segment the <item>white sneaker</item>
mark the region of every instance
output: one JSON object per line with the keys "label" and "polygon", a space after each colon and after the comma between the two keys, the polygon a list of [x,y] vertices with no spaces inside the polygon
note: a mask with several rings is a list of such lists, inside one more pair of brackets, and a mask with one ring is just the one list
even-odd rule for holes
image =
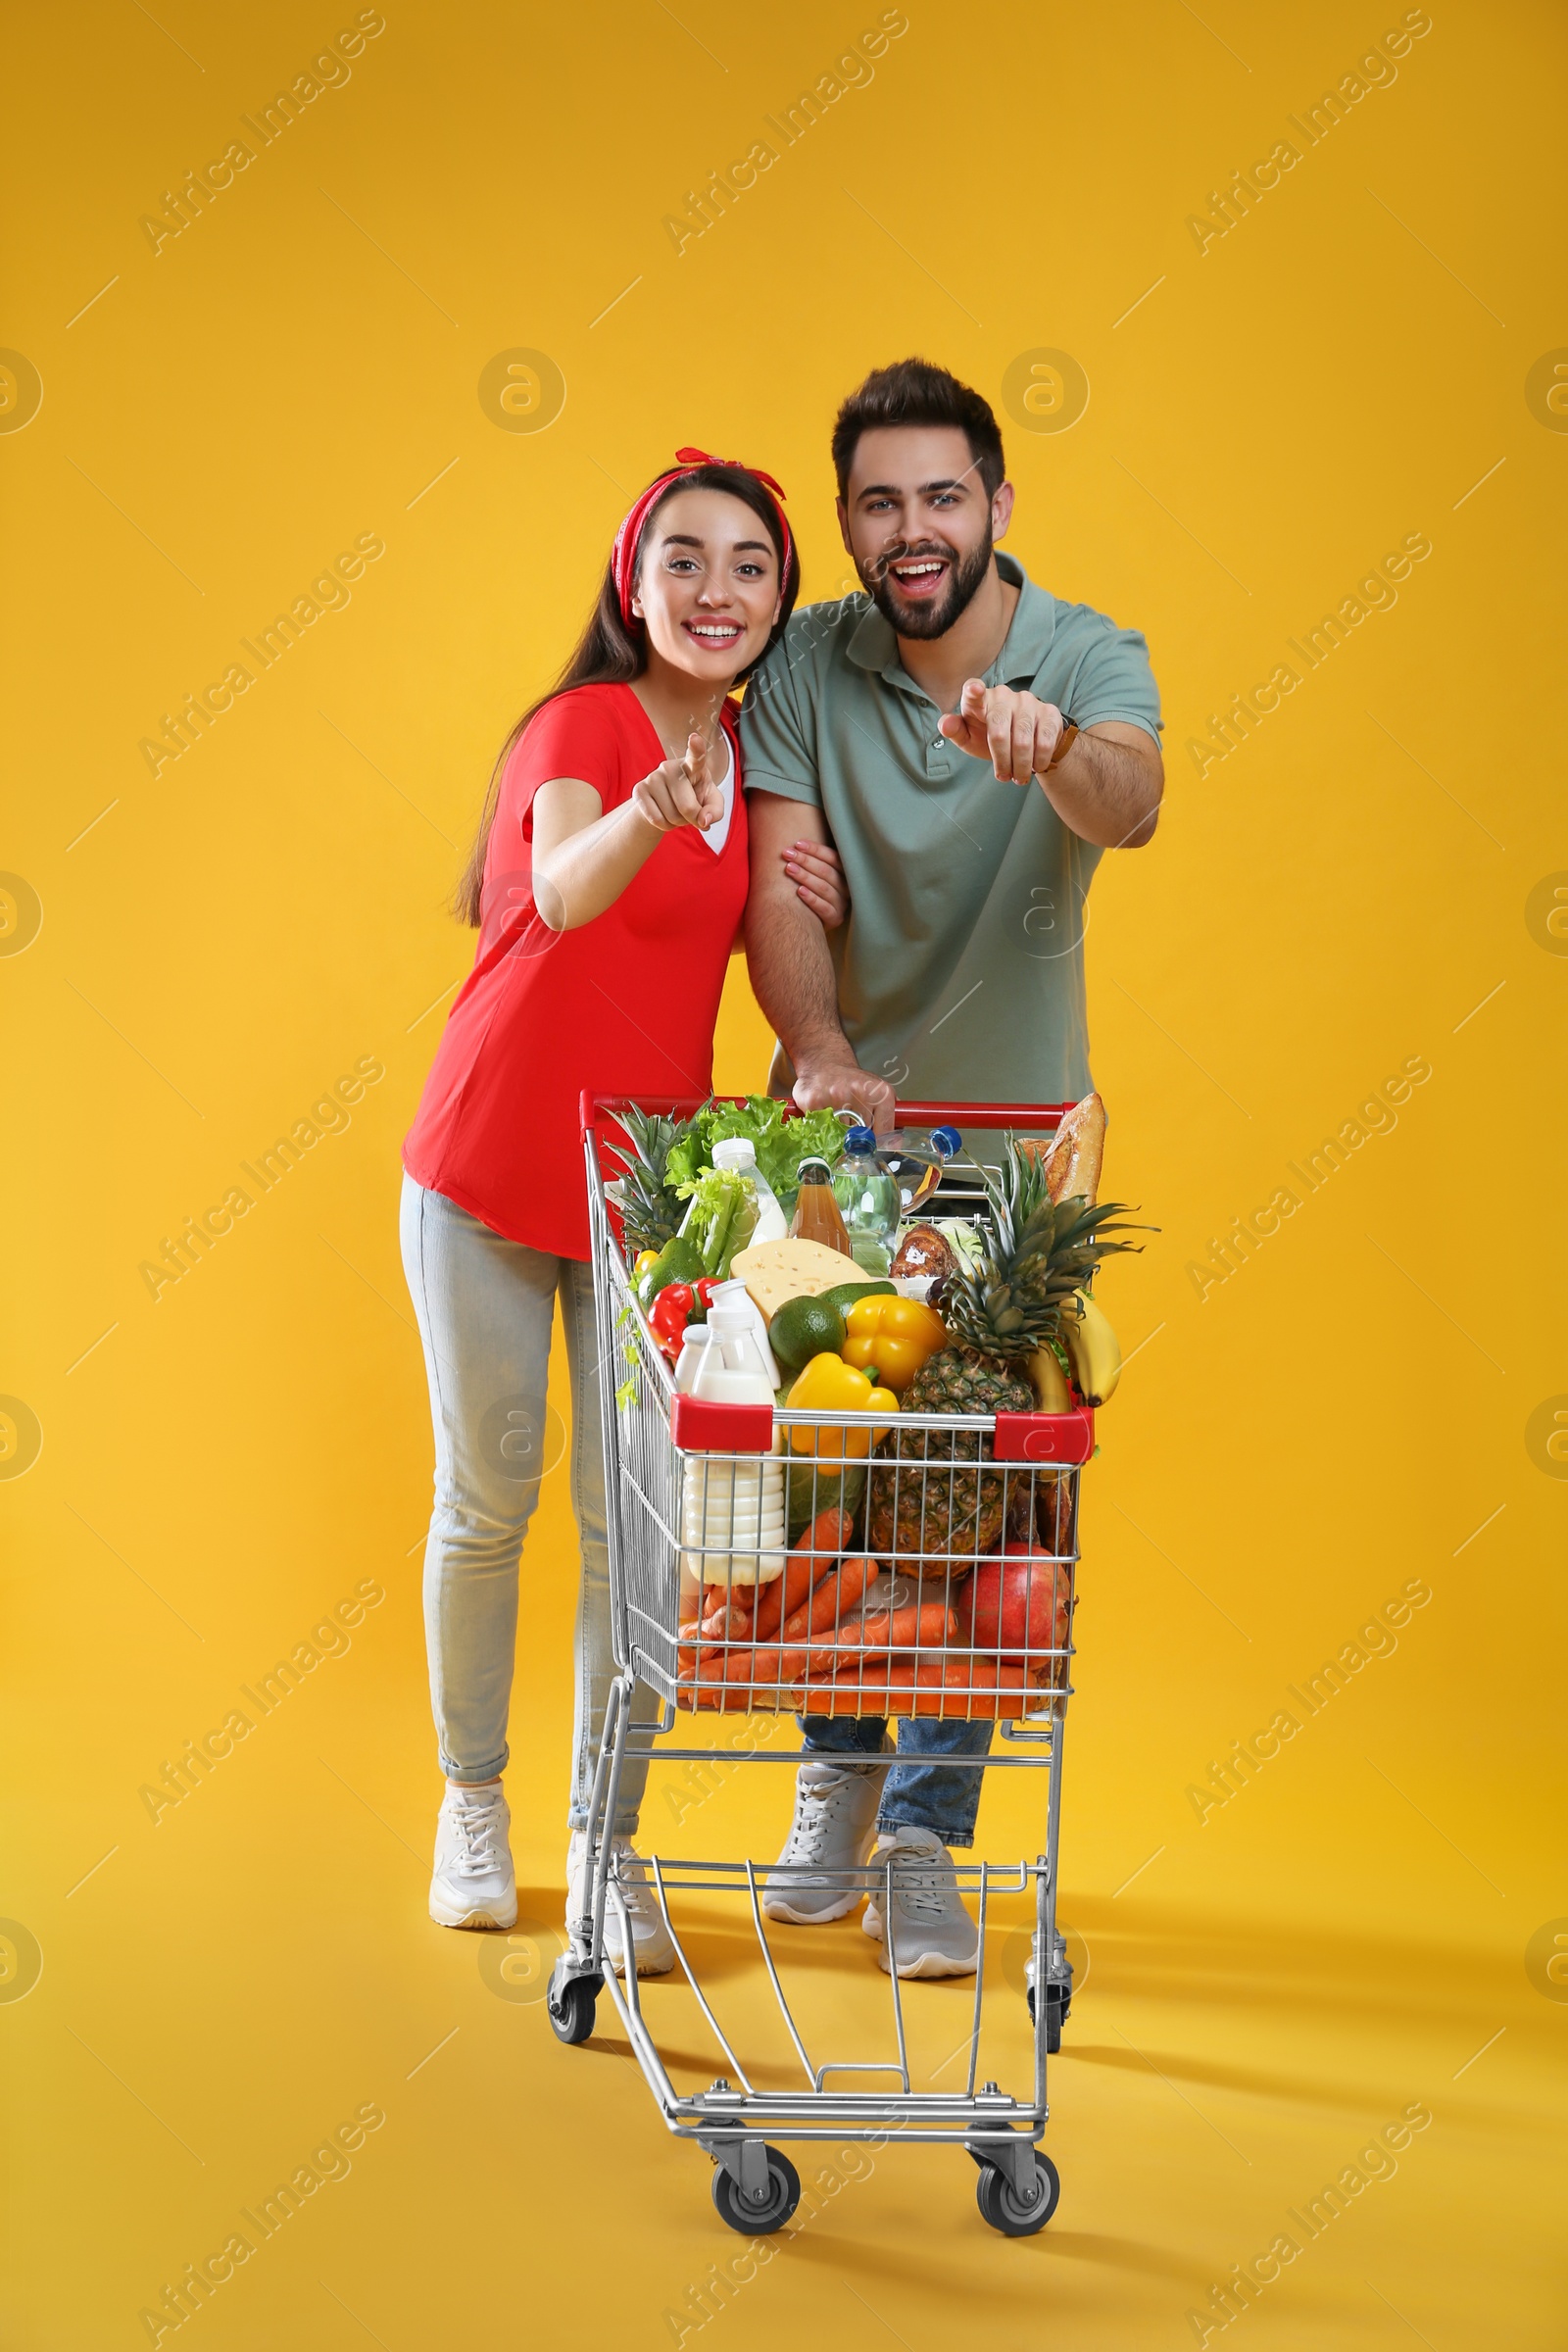
{"label": "white sneaker", "polygon": [[[636,1973],[639,1977],[668,1973],[675,1965],[675,1948],[659,1904],[646,1862],[636,1851],[629,1838],[617,1837],[612,1839],[612,1871],[624,1900],[631,1926]],[[568,1845],[566,1914],[568,1929],[589,1906],[587,1836],[584,1832],[574,1831]],[[617,1975],[626,1974],[619,1919],[612,1897],[607,1892],[605,1915],[605,1947]]]}
{"label": "white sneaker", "polygon": [[892,1858],[892,1956],[882,1914],[887,1892],[886,1882],[869,1895],[862,1923],[865,1932],[882,1942],[877,1964],[890,1973],[895,1961],[900,1978],[958,1976],[974,1973],[979,1957],[978,1929],[958,1895],[955,1866],[945,1845],[933,1831],[905,1825],[879,1838],[871,1857],[871,1868]]}
{"label": "white sneaker", "polygon": [[429,1902],[430,1915],[438,1924],[457,1929],[511,1929],[517,1919],[515,1878],[509,1844],[510,1811],[499,1785],[491,1788],[459,1789],[449,1786],[440,1810]]}
{"label": "white sneaker", "polygon": [[875,1821],[887,1764],[874,1762],[847,1765],[813,1761],[802,1765],[797,1777],[795,1814],[778,1863],[800,1867],[769,1881],[761,1896],[761,1909],[768,1918],[798,1924],[821,1924],[847,1915],[864,1900],[865,1885],[846,1881],[846,1874],[862,1871],[873,1839]]}

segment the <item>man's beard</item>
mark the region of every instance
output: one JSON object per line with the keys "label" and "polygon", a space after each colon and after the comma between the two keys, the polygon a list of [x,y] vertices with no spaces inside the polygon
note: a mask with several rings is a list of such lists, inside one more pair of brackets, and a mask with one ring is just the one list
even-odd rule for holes
{"label": "man's beard", "polygon": [[[994,543],[989,518],[982,544],[968,557],[959,559],[949,545],[935,541],[901,544],[869,567],[858,564],[860,578],[872,600],[900,636],[916,641],[941,638],[956,624],[980,588],[992,562]],[[888,588],[891,564],[924,556],[948,558],[951,566],[942,595],[930,605],[911,605]]]}

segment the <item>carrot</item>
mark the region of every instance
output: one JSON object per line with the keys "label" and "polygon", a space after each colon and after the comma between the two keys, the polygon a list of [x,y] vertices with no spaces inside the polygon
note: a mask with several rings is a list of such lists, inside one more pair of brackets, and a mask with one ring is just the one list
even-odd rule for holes
{"label": "carrot", "polygon": [[749,1693],[743,1690],[731,1690],[713,1686],[695,1690],[685,1686],[677,1692],[676,1707],[686,1711],[753,1712],[754,1703]]}
{"label": "carrot", "polygon": [[839,1648],[826,1643],[814,1643],[798,1653],[804,1661],[796,1679],[804,1686],[820,1689],[844,1678],[858,1675],[861,1659],[858,1650],[846,1657]]}
{"label": "carrot", "polygon": [[[678,1674],[677,1705],[688,1708],[739,1711],[778,1704],[783,1693],[788,1692],[805,1668],[808,1654],[802,1647],[760,1646],[749,1643],[731,1648],[713,1648]],[[747,1687],[757,1685],[756,1698]]]}
{"label": "carrot", "polygon": [[868,1654],[863,1651],[839,1662],[834,1680],[839,1689],[855,1688],[871,1696],[883,1693],[907,1694],[912,1690],[916,1669],[913,1655],[877,1650]]}
{"label": "carrot", "polygon": [[[931,1649],[942,1646],[953,1631],[952,1613],[938,1603],[921,1605],[907,1604],[896,1611],[845,1616],[836,1628],[829,1624],[822,1629],[829,1639],[809,1643],[806,1651],[806,1680],[813,1685],[862,1671],[858,1653],[864,1648],[878,1654],[865,1661],[866,1678],[879,1666],[888,1671],[887,1651],[908,1649],[917,1643]],[[913,1661],[900,1658],[891,1669],[899,1679],[906,1680]]]}
{"label": "carrot", "polygon": [[721,1579],[702,1586],[702,1615],[706,1617],[728,1604],[750,1611],[755,1609],[758,1588],[749,1584]]}
{"label": "carrot", "polygon": [[870,1670],[841,1672],[830,1686],[815,1685],[808,1698],[804,1690],[797,1694],[800,1703],[814,1714],[854,1716],[875,1714],[982,1720],[1017,1718],[1039,1703],[1037,1692],[1026,1682],[1022,1669],[983,1663],[971,1681],[970,1661],[920,1664],[881,1657],[863,1662]]}
{"label": "carrot", "polygon": [[729,1639],[750,1640],[753,1634],[753,1610],[750,1602],[738,1598],[717,1606],[703,1617],[698,1627],[699,1640],[707,1645]]}
{"label": "carrot", "polygon": [[[807,1647],[808,1679],[861,1671],[859,1652],[863,1649],[877,1653],[876,1659],[866,1658],[864,1670],[868,1677],[889,1650],[906,1651],[918,1644],[928,1649],[941,1647],[953,1630],[952,1613],[938,1604],[908,1605],[894,1612],[847,1618],[836,1628],[825,1629],[831,1638]],[[906,1669],[912,1661],[899,1660],[899,1666]],[[846,1650],[857,1653],[847,1658],[842,1655]]]}
{"label": "carrot", "polygon": [[940,1603],[907,1603],[893,1611],[868,1614],[860,1622],[858,1637],[864,1647],[894,1650],[941,1647],[956,1630],[954,1612]]}
{"label": "carrot", "polygon": [[852,1516],[838,1507],[821,1512],[792,1547],[783,1575],[766,1586],[757,1606],[756,1627],[759,1640],[776,1634],[784,1622],[807,1601],[814,1586],[829,1572],[852,1530]]}
{"label": "carrot", "polygon": [[777,1645],[760,1646],[749,1643],[731,1648],[717,1646],[705,1653],[690,1671],[680,1675],[679,1680],[700,1686],[753,1682],[766,1687],[793,1680],[808,1655],[803,1649],[785,1649]]}
{"label": "carrot", "polygon": [[870,1577],[878,1572],[879,1562],[866,1557],[853,1556],[842,1561],[836,1574],[827,1576],[815,1588],[807,1603],[787,1618],[782,1627],[782,1638],[788,1643],[847,1619]]}

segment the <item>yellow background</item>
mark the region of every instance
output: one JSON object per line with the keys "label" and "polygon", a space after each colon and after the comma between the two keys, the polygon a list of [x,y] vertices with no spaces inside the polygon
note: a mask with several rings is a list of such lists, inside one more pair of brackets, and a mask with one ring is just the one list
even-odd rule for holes
{"label": "yellow background", "polygon": [[[191,2324],[208,2347],[674,2342],[668,2313],[733,2253],[698,2154],[671,2150],[616,2034],[563,2051],[536,2001],[498,1998],[495,1948],[424,1918],[436,1780],[416,1583],[431,1458],[422,1375],[395,1249],[398,1149],[469,944],[444,911],[496,743],[574,636],[625,497],[688,438],[766,465],[788,485],[809,597],[842,584],[825,443],[834,404],[868,366],[918,348],[997,398],[1020,353],[1065,350],[1092,386],[1071,431],[1006,429],[1018,554],[1043,583],[1146,630],[1165,698],[1170,793],[1155,846],[1102,869],[1088,950],[1097,1077],[1114,1114],[1110,1184],[1162,1229],[1103,1289],[1134,1361],[1088,1482],[1061,1904],[1089,1968],[1051,2084],[1062,2206],[1043,2237],[1009,2245],[981,2226],[962,2157],[891,2147],[700,2332],[705,2343],[973,2341],[1155,2348],[1197,2340],[1187,2313],[1411,2101],[1434,2122],[1232,2328],[1256,2346],[1557,2346],[1561,2002],[1526,1946],[1560,1917],[1562,1486],[1526,1424],[1565,1388],[1558,1246],[1562,956],[1530,894],[1567,864],[1558,756],[1562,439],[1525,377],[1561,344],[1562,23],[1544,6],[1433,6],[1431,32],[1227,235],[1200,253],[1187,223],[1401,13],[1148,0],[1115,11],[909,3],[907,30],[733,209],[678,256],[662,223],[881,13],[819,0],[768,13],[627,0],[590,13],[388,0],[385,32],[188,227],[154,255],[138,220],[300,72],[353,10],[158,4],[13,13],[7,140],[13,243],[1,338],[39,371],[42,408],[1,442],[11,681],[5,865],[38,894],[43,928],[4,963],[11,1295],[0,1385],[38,1416],[43,1451],[3,1489],[10,1608],[5,1913],[37,1940],[42,1978],[0,2011],[12,2098],[8,2341],[27,2352],[147,2341],[137,2315],[365,2101],[387,2123]],[[572,1544],[558,1472],[528,1544],[511,1789],[525,1916],[560,1918]],[[364,1054],[387,1076],[195,1270],[152,1301],[137,1267]],[[1184,746],[1409,532],[1433,554],[1245,745],[1200,779]],[[137,745],[364,532],[387,552],[200,743],[153,778]],[[137,1791],[366,1578],[387,1591],[353,1638],[156,1828]],[[1186,1790],[1412,1578],[1433,1597],[1243,1794],[1200,1823]],[[1200,1301],[1186,1268],[1411,1055],[1432,1077],[1253,1259]],[[813,2009],[841,2054],[886,2054],[885,1984],[850,1927],[814,1945]],[[788,1776],[738,1775],[662,1843],[771,1853]],[[548,431],[506,432],[477,396],[486,363],[516,347],[547,353],[567,388]],[[760,1083],[767,1042],[737,966],[719,1039],[720,1085]],[[760,2004],[740,1930],[715,1914],[696,1940],[746,2033]],[[1012,1777],[986,1796],[984,1851],[1035,1851],[1038,1800]],[[1021,2082],[1023,2004],[1002,1984],[986,2071]],[[648,1996],[694,2082],[710,2071],[686,1993]],[[921,2047],[950,2049],[963,1993],[913,1988]]]}

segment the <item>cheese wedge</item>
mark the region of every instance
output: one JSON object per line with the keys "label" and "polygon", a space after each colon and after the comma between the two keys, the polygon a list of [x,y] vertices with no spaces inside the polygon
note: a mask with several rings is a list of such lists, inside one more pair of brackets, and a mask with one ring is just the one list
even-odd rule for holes
{"label": "cheese wedge", "polygon": [[819,1295],[847,1283],[866,1278],[853,1258],[810,1241],[789,1239],[758,1245],[736,1253],[731,1266],[731,1275],[744,1281],[749,1295],[768,1321],[780,1306],[793,1298]]}

